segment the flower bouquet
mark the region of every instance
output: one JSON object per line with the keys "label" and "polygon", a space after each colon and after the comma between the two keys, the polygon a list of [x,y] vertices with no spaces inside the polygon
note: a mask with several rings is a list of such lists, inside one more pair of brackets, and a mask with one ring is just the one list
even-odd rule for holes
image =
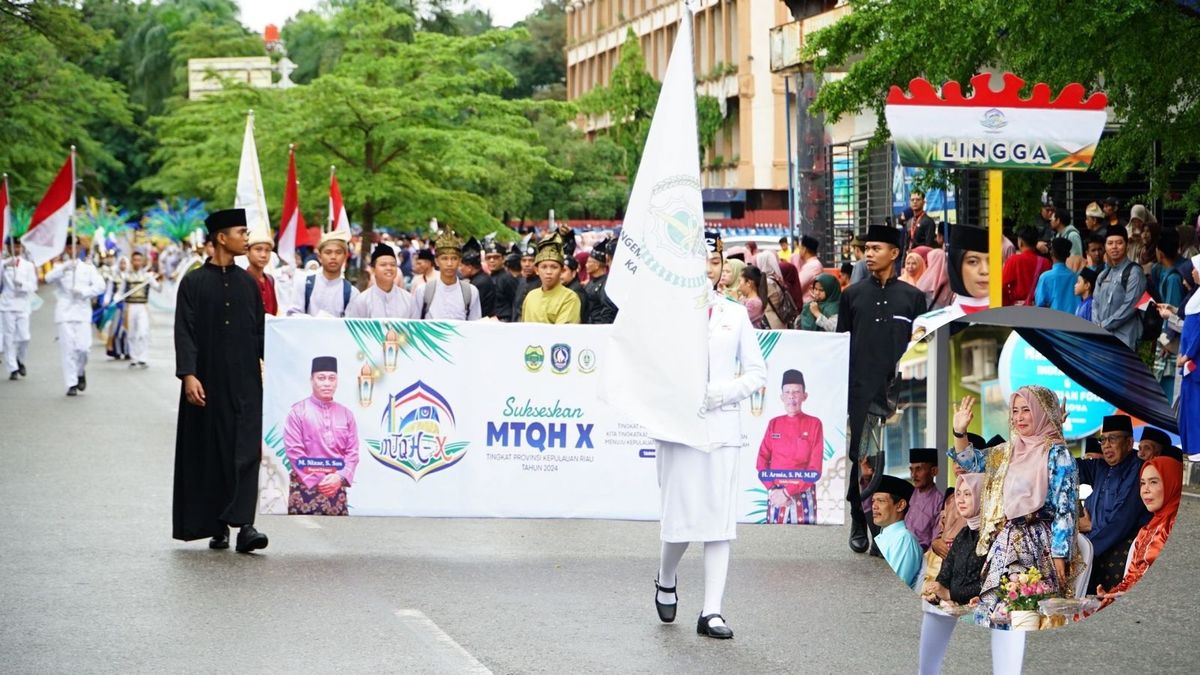
{"label": "flower bouquet", "polygon": [[1052,589],[1049,583],[1043,579],[1041,572],[1035,567],[1031,567],[1026,572],[1010,574],[1001,585],[1001,597],[1008,608],[1013,630],[1037,630],[1040,624],[1038,609],[1039,602],[1052,596]]}

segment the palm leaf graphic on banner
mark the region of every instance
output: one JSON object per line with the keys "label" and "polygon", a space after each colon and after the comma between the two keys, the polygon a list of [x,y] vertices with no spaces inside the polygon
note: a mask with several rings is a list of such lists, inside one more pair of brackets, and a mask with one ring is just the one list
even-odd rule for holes
{"label": "palm leaf graphic on banner", "polygon": [[382,351],[389,330],[393,331],[398,337],[401,353],[412,361],[414,352],[427,360],[439,359],[452,364],[453,360],[445,347],[452,337],[461,336],[451,323],[431,321],[380,321],[365,319],[346,319],[345,324],[360,351],[373,368],[377,368],[381,359]]}
{"label": "palm leaf graphic on banner", "polygon": [[278,425],[273,425],[264,435],[263,441],[264,445],[272,451],[281,461],[285,469],[290,473],[292,469],[290,462],[287,458],[283,444],[283,436]]}
{"label": "palm leaf graphic on banner", "polygon": [[777,331],[757,331],[757,337],[764,360],[768,358],[774,349],[780,338],[780,333]]}

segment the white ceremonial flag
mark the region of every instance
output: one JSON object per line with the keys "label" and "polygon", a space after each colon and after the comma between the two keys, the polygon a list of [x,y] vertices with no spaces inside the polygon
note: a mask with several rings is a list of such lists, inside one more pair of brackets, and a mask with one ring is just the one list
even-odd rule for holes
{"label": "white ceremonial flag", "polygon": [[245,210],[248,230],[270,233],[271,231],[254,136],[254,118],[253,111],[249,111],[246,124],[242,151],[237,181],[237,188],[234,206]]}
{"label": "white ceremonial flag", "polygon": [[691,10],[685,7],[629,202],[605,290],[619,310],[610,337],[600,385],[600,398],[645,428],[651,438],[706,449],[708,440],[702,412],[706,393],[708,357],[707,310],[711,289],[707,276],[697,132]]}

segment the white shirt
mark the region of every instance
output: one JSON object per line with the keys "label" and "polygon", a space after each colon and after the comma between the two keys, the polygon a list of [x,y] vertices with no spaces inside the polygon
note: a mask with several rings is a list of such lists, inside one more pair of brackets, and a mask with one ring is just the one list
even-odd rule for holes
{"label": "white shirt", "polygon": [[[463,302],[463,294],[458,281],[448,287],[439,277],[432,282],[435,286],[434,295],[429,308],[425,315],[424,319],[449,320],[478,320],[482,317],[478,290],[466,281],[470,294],[469,312]],[[414,286],[413,295],[416,306],[416,316],[420,318],[426,292],[426,284]]]}
{"label": "white shirt", "polygon": [[56,299],[55,316],[55,323],[72,322],[90,322],[92,317],[91,299],[105,292],[107,284],[101,275],[91,263],[84,261],[72,261],[64,263],[57,263],[46,276],[46,282],[55,286]]}
{"label": "white shirt", "polygon": [[10,258],[0,262],[0,311],[16,311],[30,313],[32,297],[36,291],[38,282],[33,263],[27,260],[19,260]]}
{"label": "white shirt", "polygon": [[[348,304],[344,304],[344,280],[340,275],[330,281],[322,271],[310,276],[315,279],[312,293],[308,303],[308,312],[305,311],[305,291],[308,278],[296,277],[292,290],[292,305],[287,311],[287,316],[300,315],[342,317]],[[351,285],[350,302],[359,295],[359,291]]]}
{"label": "white shirt", "polygon": [[372,318],[376,319],[387,318],[420,319],[420,310],[412,295],[396,283],[390,291],[385,293],[377,286],[373,286],[352,299],[345,313],[346,318]]}

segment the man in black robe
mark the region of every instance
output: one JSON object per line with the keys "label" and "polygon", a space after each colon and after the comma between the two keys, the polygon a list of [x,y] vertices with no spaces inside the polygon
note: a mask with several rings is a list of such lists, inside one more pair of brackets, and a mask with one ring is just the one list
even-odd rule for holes
{"label": "man in black robe", "polygon": [[496,290],[492,278],[483,271],[482,254],[482,247],[473,236],[461,248],[462,253],[460,262],[459,271],[462,278],[467,279],[477,290],[479,294],[481,317],[488,318],[496,317]]}
{"label": "man in black robe", "polygon": [[865,552],[869,546],[866,530],[866,519],[862,511],[859,481],[859,459],[869,411],[882,415],[889,409],[888,392],[895,377],[898,362],[904,353],[913,331],[913,321],[928,309],[924,293],[916,287],[898,280],[894,269],[901,252],[901,231],[887,226],[869,226],[865,241],[865,258],[870,275],[867,279],[851,285],[843,292],[839,305],[837,332],[850,332],[849,389],[848,405],[849,421],[849,442],[848,453],[850,470],[847,498],[851,505],[850,548],[856,552]]}
{"label": "man in black robe", "polygon": [[184,276],[179,287],[175,321],[176,375],[182,382],[177,429],[173,509],[173,538],[188,541],[210,537],[209,548],[226,549],[229,545],[229,526],[240,527],[235,550],[246,553],[267,547],[268,537],[253,527],[258,495],[258,470],[261,458],[262,383],[261,360],[263,355],[264,313],[261,295],[252,276],[233,263],[235,256],[247,253],[248,237],[244,209],[231,209],[212,213],[206,221],[209,239],[215,244],[213,256],[200,268]]}
{"label": "man in black robe", "polygon": [[494,286],[494,309],[496,318],[502,322],[512,322],[513,318],[512,310],[516,292],[517,282],[513,269],[519,272],[520,268],[520,260],[519,253],[507,253],[500,243],[493,241],[488,246],[486,253],[486,258],[491,269],[489,274]]}

